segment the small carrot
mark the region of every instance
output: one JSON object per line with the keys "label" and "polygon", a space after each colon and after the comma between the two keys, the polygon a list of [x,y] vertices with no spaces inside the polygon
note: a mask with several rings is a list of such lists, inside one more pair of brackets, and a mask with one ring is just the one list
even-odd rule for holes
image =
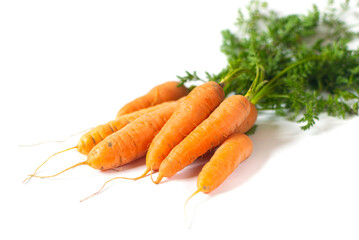
{"label": "small carrot", "polygon": [[212,148],[216,147],[220,144],[240,126],[244,122],[248,115],[250,110],[250,103],[245,96],[238,95],[234,95],[227,98],[212,112],[210,116],[199,125],[186,137],[178,145],[174,147],[170,153],[162,162],[159,169],[159,174],[157,180],[153,183],[159,183],[163,177],[170,177],[179,171]]}
{"label": "small carrot", "polygon": [[184,86],[178,87],[179,82],[175,81],[168,81],[153,88],[146,94],[130,102],[125,105],[119,110],[117,114],[117,118],[125,114],[131,113],[141,109],[147,108],[164,102],[176,100],[188,94],[189,90]]}
{"label": "small carrot", "polygon": [[208,163],[205,164],[198,176],[197,183],[197,190],[188,198],[186,202],[195,195],[200,192],[207,193],[211,192],[224,182],[227,177],[237,168],[239,164],[248,158],[251,154],[253,150],[253,144],[251,140],[247,135],[240,133],[235,133],[226,139],[215,152]]}
{"label": "small carrot", "polygon": [[135,180],[146,175],[149,171],[158,169],[162,161],[177,144],[182,140],[199,124],[210,115],[213,110],[223,101],[224,93],[220,85],[212,81],[210,81],[194,88],[184,99],[173,114],[153,140],[146,155],[146,168],[144,173]]}
{"label": "small carrot", "polygon": [[178,105],[178,101],[170,103],[166,106],[155,111],[142,116],[130,123],[120,130],[110,135],[94,147],[89,153],[87,157],[87,160],[76,164],[56,174],[48,176],[43,176],[31,175],[31,177],[36,177],[43,178],[54,177],[68,170],[81,165],[87,165],[95,169],[106,170],[116,168],[128,163],[145,155],[146,152],[150,144],[155,136],[174,112]]}

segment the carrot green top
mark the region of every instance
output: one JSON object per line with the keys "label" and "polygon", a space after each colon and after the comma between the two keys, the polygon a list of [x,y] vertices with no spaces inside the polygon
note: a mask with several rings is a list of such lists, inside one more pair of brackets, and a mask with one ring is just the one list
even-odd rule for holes
{"label": "carrot green top", "polygon": [[258,0],[252,0],[245,15],[240,9],[236,25],[239,29],[236,34],[228,30],[222,32],[223,38],[222,51],[227,57],[229,65],[217,74],[206,73],[206,79],[201,79],[196,72],[191,73],[187,72],[185,76],[179,78],[182,84],[196,80],[225,82],[224,90],[226,94],[232,93],[245,95],[257,106],[258,110],[273,110],[279,115],[286,116],[290,119],[302,123],[301,128],[305,130],[314,125],[320,113],[325,112],[332,116],[344,117],[348,114],[358,114],[359,96],[359,47],[355,50],[351,45],[354,41],[359,39],[359,32],[354,31],[359,25],[351,25],[341,20],[345,14],[358,14],[359,2],[353,3],[347,0],[339,5],[330,0],[326,8],[320,11],[316,5],[305,14],[296,14],[281,16],[275,11],[267,9],[267,4]]}

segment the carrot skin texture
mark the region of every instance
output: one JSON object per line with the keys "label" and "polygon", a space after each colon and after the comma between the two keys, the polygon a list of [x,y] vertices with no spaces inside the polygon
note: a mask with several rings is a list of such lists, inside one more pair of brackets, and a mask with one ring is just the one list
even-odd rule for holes
{"label": "carrot skin texture", "polygon": [[229,136],[244,122],[248,115],[250,110],[250,105],[248,100],[244,97],[240,95],[234,95],[227,98],[212,112],[210,116],[199,125],[182,141],[175,147],[161,164],[159,170],[159,174],[156,183],[160,182],[163,177],[170,177],[191,163],[200,156],[207,152],[209,150],[219,145]]}
{"label": "carrot skin texture", "polygon": [[120,130],[112,134],[107,137],[93,148],[88,155],[87,164],[93,168],[103,170],[112,169],[121,166],[145,155],[146,152],[151,142],[155,136],[174,112],[179,102],[174,102],[165,107],[144,115],[138,118]]}
{"label": "carrot skin texture", "polygon": [[149,113],[153,112],[170,104],[175,101],[169,101],[151,107],[139,110],[138,111],[123,115],[114,120],[110,121],[105,124],[100,125],[92,129],[86,133],[82,135],[77,145],[77,150],[84,155],[88,155],[91,149],[100,142],[108,136],[115,132],[116,132],[143,115]]}
{"label": "carrot skin texture", "polygon": [[238,166],[242,162],[248,158],[251,154],[253,150],[253,144],[250,138],[244,134],[240,133],[235,133],[225,140],[215,152],[208,163],[205,164],[198,176],[197,183],[197,187],[201,192],[208,193],[212,191],[222,184],[225,180]]}
{"label": "carrot skin texture", "polygon": [[164,126],[159,133],[154,139],[149,148],[146,158],[146,162],[147,172],[149,169],[158,170],[162,161],[178,143],[179,143],[194,129],[204,120],[208,117],[211,113],[224,99],[224,93],[222,87],[218,84],[214,82],[208,82],[194,88],[184,99],[182,103],[178,107],[171,117]]}
{"label": "carrot skin texture", "polygon": [[130,102],[125,105],[119,110],[117,114],[117,118],[125,114],[131,113],[141,109],[147,108],[164,102],[176,100],[188,94],[189,90],[184,86],[178,87],[179,82],[175,81],[169,81],[162,84],[158,85],[153,88],[146,94]]}

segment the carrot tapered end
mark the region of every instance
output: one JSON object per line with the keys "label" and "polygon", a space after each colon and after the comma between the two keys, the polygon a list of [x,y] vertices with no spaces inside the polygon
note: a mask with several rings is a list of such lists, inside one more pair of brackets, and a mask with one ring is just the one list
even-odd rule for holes
{"label": "carrot tapered end", "polygon": [[160,172],[156,180],[154,180],[152,175],[153,171],[151,169],[151,176],[150,174],[152,182],[156,184],[159,184],[163,178],[163,177]]}
{"label": "carrot tapered end", "polygon": [[55,174],[46,176],[41,176],[33,174],[31,174],[30,173],[29,178],[35,177],[40,178],[49,178],[57,176],[71,169],[81,165],[85,165],[88,164],[87,161],[82,161],[84,162],[80,162],[76,164],[61,171]]}
{"label": "carrot tapered end", "polygon": [[64,152],[69,151],[69,150],[77,148],[77,146],[73,146],[75,147],[71,147],[67,149],[63,150],[53,154],[48,158],[40,165],[37,167],[33,173],[34,174],[30,174],[23,182],[24,183],[26,183],[30,181],[32,177],[36,176],[37,171],[49,160],[56,155],[57,155]]}

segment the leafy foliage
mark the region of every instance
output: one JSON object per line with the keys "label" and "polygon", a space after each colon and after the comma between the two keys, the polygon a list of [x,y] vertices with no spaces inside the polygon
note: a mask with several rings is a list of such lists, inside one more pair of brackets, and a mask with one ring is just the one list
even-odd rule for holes
{"label": "leafy foliage", "polygon": [[[318,119],[319,113],[326,112],[332,116],[343,117],[347,114],[358,114],[359,94],[359,47],[356,51],[348,48],[350,42],[359,38],[359,32],[354,32],[347,23],[341,20],[342,16],[359,5],[351,6],[349,0],[343,1],[338,9],[333,1],[329,0],[326,8],[321,12],[315,4],[306,14],[296,14],[281,16],[275,11],[267,9],[267,3],[256,0],[252,0],[247,7],[247,15],[240,10],[236,25],[239,29],[236,33],[226,30],[222,31],[223,40],[221,51],[227,56],[228,64],[222,71],[216,74],[206,73],[206,79],[201,81],[213,81],[225,83],[224,89],[226,94],[232,93],[245,95],[261,110],[274,110],[278,115],[282,115],[303,124],[301,128],[305,130],[313,126]],[[185,83],[200,79],[195,71],[193,74],[186,72],[187,76],[179,77],[181,82]]]}

